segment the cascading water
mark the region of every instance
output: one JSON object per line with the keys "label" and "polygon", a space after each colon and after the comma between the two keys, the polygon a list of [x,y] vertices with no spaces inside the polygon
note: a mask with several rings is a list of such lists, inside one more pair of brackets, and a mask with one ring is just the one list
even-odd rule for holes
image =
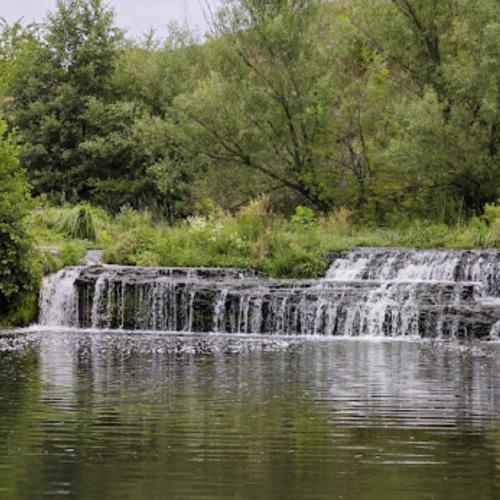
{"label": "cascading water", "polygon": [[469,282],[475,282],[482,285],[481,292],[486,296],[500,297],[500,252],[491,250],[478,251],[444,250],[387,249],[377,248],[364,248],[346,254],[334,260],[326,276],[326,280],[375,280],[409,282],[414,281]]}
{"label": "cascading water", "polygon": [[[435,328],[436,337],[442,336],[445,330],[449,330],[456,336],[460,328],[460,308],[464,308],[459,289],[466,283],[474,284],[473,292],[476,308],[499,305],[500,287],[500,254],[496,251],[441,251],[405,249],[374,249],[366,248],[349,253],[335,260],[326,276],[327,280],[337,281],[358,279],[365,282],[380,280],[381,284],[375,293],[368,295],[362,317],[372,334],[381,334],[387,329],[385,323],[388,317],[397,322],[397,327],[391,330],[397,330],[404,335],[418,332],[421,314],[414,293],[417,287],[431,287],[436,284],[448,285],[453,288],[453,296],[445,302],[440,293],[435,296],[437,306]],[[394,295],[394,289],[407,295]],[[446,309],[456,310],[453,314],[446,314]]]}
{"label": "cascading water", "polygon": [[67,268],[44,278],[39,300],[39,304],[40,314],[39,321],[42,325],[49,326],[74,326],[78,324],[78,304],[77,289],[75,286],[75,282],[83,268]]}
{"label": "cascading water", "polygon": [[250,271],[231,269],[140,268],[121,266],[84,266],[66,269],[46,279],[40,298],[41,324],[114,329],[189,332],[247,333],[365,336],[479,337],[498,336],[500,321],[500,253],[493,251],[420,251],[409,249],[361,249],[336,256],[325,278],[318,280],[274,280],[263,278]]}

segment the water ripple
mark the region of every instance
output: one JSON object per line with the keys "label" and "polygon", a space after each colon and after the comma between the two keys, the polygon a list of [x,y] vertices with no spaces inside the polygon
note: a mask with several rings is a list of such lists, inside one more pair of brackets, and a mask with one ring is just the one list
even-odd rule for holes
{"label": "water ripple", "polygon": [[0,333],[0,499],[63,498],[107,499],[294,499],[410,500],[499,499],[500,445],[500,343],[478,344],[455,344],[438,342],[333,340],[225,336],[165,335],[144,332],[25,331]]}

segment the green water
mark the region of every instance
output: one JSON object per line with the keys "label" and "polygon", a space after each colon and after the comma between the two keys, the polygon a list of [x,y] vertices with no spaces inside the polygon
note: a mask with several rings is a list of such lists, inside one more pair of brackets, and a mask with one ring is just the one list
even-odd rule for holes
{"label": "green water", "polygon": [[168,499],[222,499],[483,500],[500,498],[500,343],[461,345],[419,342],[331,340],[325,341],[307,340],[179,337],[147,334],[63,332],[0,333],[0,499],[45,499],[49,498],[125,500]]}

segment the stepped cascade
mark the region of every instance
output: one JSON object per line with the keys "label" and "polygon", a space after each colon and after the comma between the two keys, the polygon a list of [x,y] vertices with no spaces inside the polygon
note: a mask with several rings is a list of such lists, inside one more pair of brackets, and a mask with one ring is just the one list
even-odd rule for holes
{"label": "stepped cascade", "polygon": [[500,334],[500,251],[460,251],[366,248],[331,256],[331,265],[325,277],[317,280],[276,280],[265,278],[249,270],[226,268],[147,268],[125,266],[95,265],[67,268],[45,279],[40,298],[40,321],[41,325],[104,329],[149,330],[179,332],[346,336],[416,336],[434,338],[488,338]]}

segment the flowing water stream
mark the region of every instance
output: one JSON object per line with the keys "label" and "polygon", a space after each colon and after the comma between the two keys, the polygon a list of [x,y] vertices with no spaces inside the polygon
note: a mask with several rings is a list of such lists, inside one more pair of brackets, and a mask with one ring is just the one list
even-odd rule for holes
{"label": "flowing water stream", "polygon": [[497,334],[500,317],[500,253],[495,251],[419,251],[408,249],[362,249],[349,253],[337,255],[325,277],[318,280],[287,281],[266,279],[246,270],[230,269],[139,268],[119,266],[85,266],[67,269],[46,279],[41,296],[41,324],[48,326],[61,326],[163,331],[342,336],[408,336],[440,338],[485,338]]}

